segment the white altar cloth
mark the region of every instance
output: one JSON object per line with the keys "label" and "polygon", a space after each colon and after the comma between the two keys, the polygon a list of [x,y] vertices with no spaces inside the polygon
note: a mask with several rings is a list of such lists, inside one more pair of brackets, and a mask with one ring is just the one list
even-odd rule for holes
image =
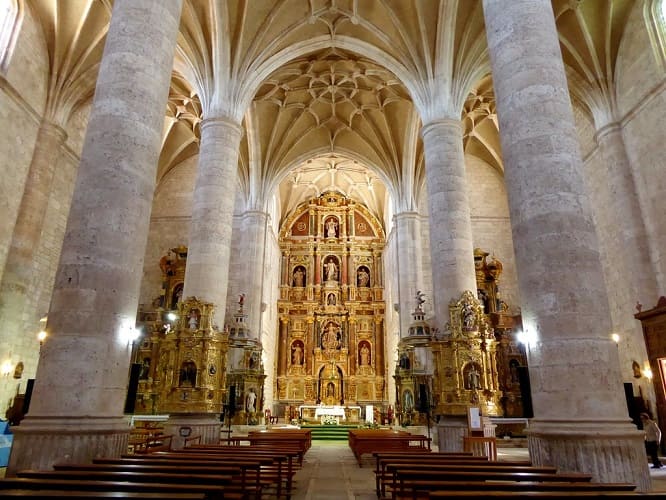
{"label": "white altar cloth", "polygon": [[328,415],[340,417],[344,420],[345,418],[345,414],[344,407],[338,406],[320,406],[315,409],[315,417],[318,417]]}

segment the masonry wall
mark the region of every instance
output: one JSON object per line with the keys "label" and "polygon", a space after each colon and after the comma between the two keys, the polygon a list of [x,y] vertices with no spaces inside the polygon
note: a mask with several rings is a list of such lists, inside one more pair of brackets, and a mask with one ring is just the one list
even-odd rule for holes
{"label": "masonry wall", "polygon": [[189,233],[192,208],[192,202],[198,159],[198,155],[184,160],[166,173],[156,186],[152,209],[148,240],[144,262],[143,276],[141,286],[139,303],[150,305],[154,299],[160,295],[162,287],[162,275],[159,265],[160,258],[165,255],[169,249],[182,245],[188,246]]}

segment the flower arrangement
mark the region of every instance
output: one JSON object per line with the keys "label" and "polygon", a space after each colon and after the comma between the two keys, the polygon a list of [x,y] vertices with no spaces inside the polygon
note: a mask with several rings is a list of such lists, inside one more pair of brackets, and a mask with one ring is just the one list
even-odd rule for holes
{"label": "flower arrangement", "polygon": [[325,425],[337,425],[338,421],[336,417],[332,415],[324,415],[322,418],[322,424]]}

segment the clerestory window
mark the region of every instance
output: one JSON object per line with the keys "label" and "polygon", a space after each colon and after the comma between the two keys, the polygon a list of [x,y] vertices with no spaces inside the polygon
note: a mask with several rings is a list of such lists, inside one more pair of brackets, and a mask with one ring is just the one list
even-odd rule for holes
{"label": "clerestory window", "polygon": [[4,74],[8,68],[10,59],[17,40],[22,18],[22,0],[0,0],[0,72]]}

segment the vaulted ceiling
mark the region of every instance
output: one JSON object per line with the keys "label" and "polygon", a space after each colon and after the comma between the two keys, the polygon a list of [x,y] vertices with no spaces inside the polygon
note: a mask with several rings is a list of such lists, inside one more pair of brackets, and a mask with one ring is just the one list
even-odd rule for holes
{"label": "vaulted ceiling", "polygon": [[[158,168],[158,181],[180,162],[197,154],[201,119],[215,112],[242,119],[245,131],[239,162],[239,180],[242,196],[265,203],[277,194],[282,217],[306,198],[333,187],[365,203],[381,221],[390,198],[394,211],[415,209],[424,185],[423,150],[419,134],[422,122],[444,115],[462,117],[466,155],[476,155],[498,171],[503,170],[480,0],[184,0],[176,59],[165,120],[163,147]],[[613,115],[615,107],[614,83],[615,61],[630,9],[637,3],[631,0],[552,0],[572,93],[599,123]],[[50,63],[49,98],[55,113],[67,113],[91,96],[112,6],[110,0],[32,0],[27,3],[42,26]]]}

